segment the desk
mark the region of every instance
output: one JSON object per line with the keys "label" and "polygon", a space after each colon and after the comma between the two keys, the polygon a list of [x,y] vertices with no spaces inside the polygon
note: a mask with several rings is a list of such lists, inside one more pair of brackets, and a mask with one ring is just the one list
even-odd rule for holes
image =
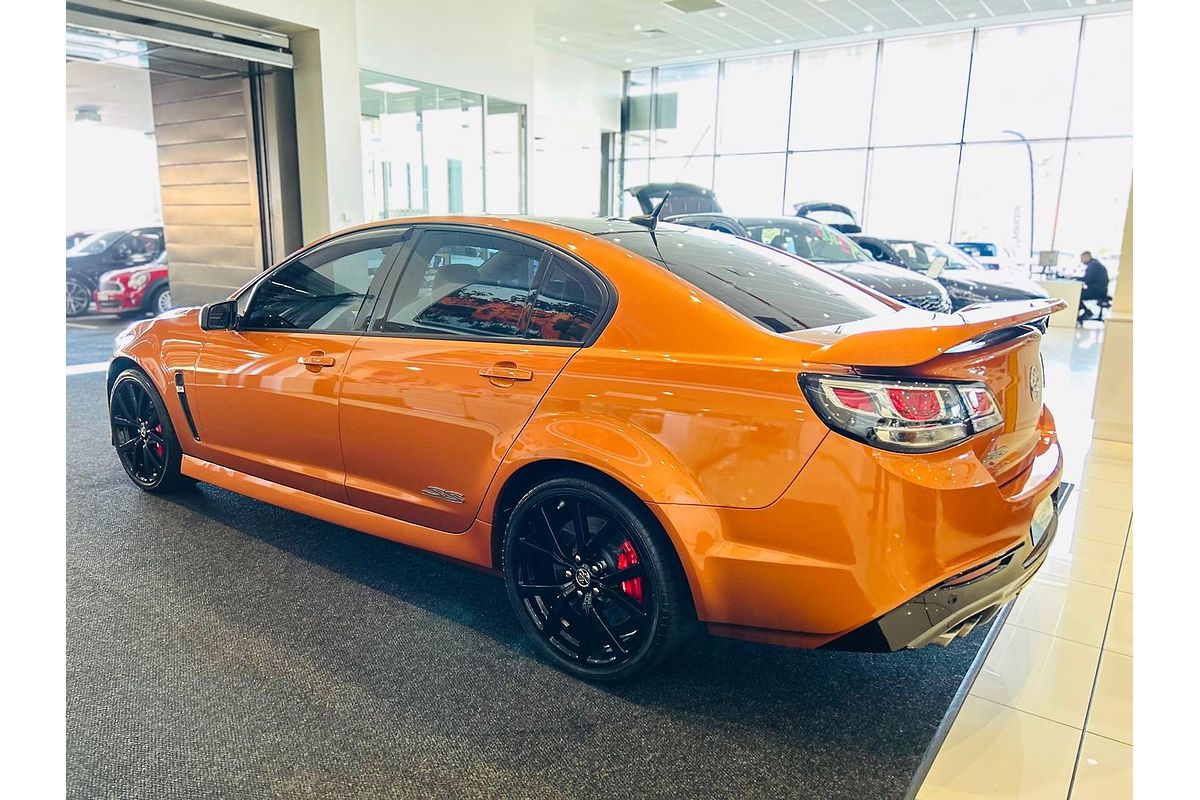
{"label": "desk", "polygon": [[1067,304],[1067,309],[1054,313],[1049,320],[1049,326],[1075,328],[1083,282],[1072,280],[1051,279],[1053,280],[1039,280],[1038,283],[1046,290],[1050,297],[1063,299]]}

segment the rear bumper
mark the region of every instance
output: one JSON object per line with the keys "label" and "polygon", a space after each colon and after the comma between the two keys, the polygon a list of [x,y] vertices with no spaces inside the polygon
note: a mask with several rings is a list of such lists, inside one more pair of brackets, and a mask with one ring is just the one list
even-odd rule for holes
{"label": "rear bumper", "polygon": [[1054,514],[1042,537],[1035,544],[1031,534],[1020,546],[984,565],[926,591],[877,619],[824,645],[824,649],[884,652],[918,648],[932,643],[945,645],[993,618],[1003,605],[1016,596],[1034,576],[1044,562],[1057,529],[1059,514],[1066,495],[1061,485],[1053,494]]}
{"label": "rear bumper", "polygon": [[837,646],[887,650],[919,646],[965,623],[976,622],[1016,593],[1040,566],[1058,521],[1056,513],[1035,548],[1030,532],[1037,506],[1060,491],[1062,455],[1049,411],[1043,411],[1033,456],[1018,474],[998,483],[971,445],[921,456],[887,453],[837,435],[828,435],[782,498],[760,510],[660,504],[653,509],[680,546],[698,614],[713,634],[812,649],[842,640]]}

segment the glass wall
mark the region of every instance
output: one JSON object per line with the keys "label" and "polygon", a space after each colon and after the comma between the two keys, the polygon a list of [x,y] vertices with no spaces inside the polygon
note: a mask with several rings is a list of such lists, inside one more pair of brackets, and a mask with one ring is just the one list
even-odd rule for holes
{"label": "glass wall", "polygon": [[368,221],[415,214],[478,213],[521,213],[524,209],[525,161],[525,106],[494,98],[363,70],[360,74],[360,102],[364,181],[364,212]]}
{"label": "glass wall", "polygon": [[623,156],[614,152],[613,208],[620,214],[634,213],[626,188],[650,181],[684,181],[712,187],[723,207],[733,215],[790,214],[800,201],[829,200],[851,206],[869,232],[885,235],[996,242],[1022,260],[1043,249],[1074,255],[1085,248],[1117,260],[1131,175],[1131,16],[1096,14],[1021,25],[1010,25],[637,71],[628,73]]}

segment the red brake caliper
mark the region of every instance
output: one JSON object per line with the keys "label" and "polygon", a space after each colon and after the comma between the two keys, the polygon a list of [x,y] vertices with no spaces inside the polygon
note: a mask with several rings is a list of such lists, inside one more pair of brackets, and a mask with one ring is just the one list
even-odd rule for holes
{"label": "red brake caliper", "polygon": [[[164,455],[165,449],[162,444],[156,444],[156,448],[157,454],[161,460]],[[158,433],[161,439],[162,433],[162,428],[161,424],[155,426],[156,433]]]}
{"label": "red brake caliper", "polygon": [[[618,553],[617,564],[618,569],[623,569],[639,562],[631,541],[625,540],[622,544]],[[643,603],[642,577],[637,577],[622,582],[621,587],[623,592],[639,603]]]}

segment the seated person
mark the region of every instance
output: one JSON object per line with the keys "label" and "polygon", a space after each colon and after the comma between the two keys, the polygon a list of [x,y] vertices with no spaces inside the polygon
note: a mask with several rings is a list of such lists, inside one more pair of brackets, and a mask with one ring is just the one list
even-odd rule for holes
{"label": "seated person", "polygon": [[1109,299],[1108,289],[1109,283],[1109,275],[1106,267],[1099,260],[1092,257],[1090,251],[1084,251],[1080,257],[1080,261],[1085,267],[1085,272],[1081,279],[1084,284],[1080,299],[1078,314],[1078,321],[1089,319],[1095,316],[1091,310],[1085,305],[1085,301],[1103,301]]}

